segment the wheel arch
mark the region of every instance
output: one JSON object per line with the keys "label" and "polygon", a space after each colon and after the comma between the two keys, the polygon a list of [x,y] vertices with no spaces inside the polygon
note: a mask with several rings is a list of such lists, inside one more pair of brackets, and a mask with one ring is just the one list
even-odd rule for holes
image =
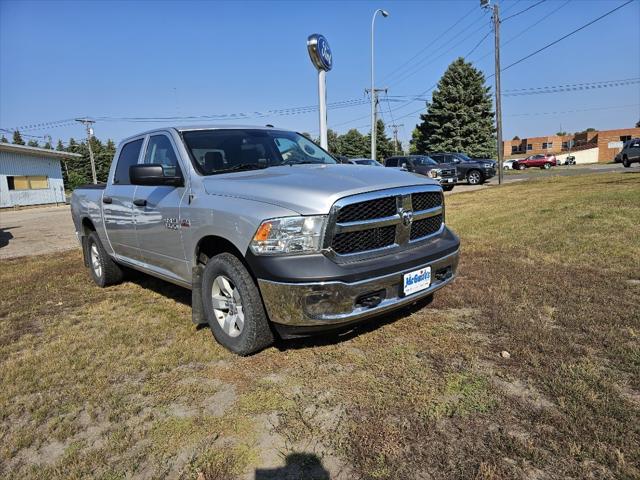
{"label": "wheel arch", "polygon": [[235,244],[226,238],[212,234],[201,237],[196,244],[193,256],[193,265],[206,265],[209,259],[216,255],[223,253],[230,253],[237,257],[245,266],[252,276],[254,275],[246,261],[245,256]]}

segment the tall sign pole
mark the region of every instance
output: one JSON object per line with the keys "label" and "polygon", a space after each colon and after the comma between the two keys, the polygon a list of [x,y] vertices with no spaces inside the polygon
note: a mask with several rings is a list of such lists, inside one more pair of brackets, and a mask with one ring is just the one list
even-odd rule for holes
{"label": "tall sign pole", "polygon": [[320,142],[321,147],[328,151],[327,122],[326,85],[326,73],[333,67],[333,58],[332,53],[326,38],[319,34],[313,34],[308,37],[307,44],[308,51],[312,62],[318,71],[319,118]]}

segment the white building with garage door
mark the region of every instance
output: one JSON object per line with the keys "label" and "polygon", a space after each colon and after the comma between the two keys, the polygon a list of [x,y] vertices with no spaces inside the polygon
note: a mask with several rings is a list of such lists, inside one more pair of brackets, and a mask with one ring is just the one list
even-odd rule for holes
{"label": "white building with garage door", "polygon": [[0,143],[0,208],[22,206],[58,203],[65,203],[65,194],[61,166],[61,160],[68,158],[80,158],[81,155],[40,148],[4,143]]}

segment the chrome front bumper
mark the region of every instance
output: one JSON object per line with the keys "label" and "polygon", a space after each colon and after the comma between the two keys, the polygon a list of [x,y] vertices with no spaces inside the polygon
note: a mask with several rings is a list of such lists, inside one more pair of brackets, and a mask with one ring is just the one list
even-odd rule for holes
{"label": "chrome front bumper", "polygon": [[[453,253],[428,263],[418,264],[411,268],[386,275],[361,281],[350,283],[335,281],[308,283],[291,283],[277,282],[259,279],[258,282],[270,320],[278,324],[295,327],[306,327],[337,326],[379,315],[412,303],[431,294],[454,280],[458,263],[459,251]],[[403,274],[431,265],[432,279],[430,287],[414,294],[404,296],[402,292]],[[374,306],[358,305],[359,301],[376,292],[383,299]]]}

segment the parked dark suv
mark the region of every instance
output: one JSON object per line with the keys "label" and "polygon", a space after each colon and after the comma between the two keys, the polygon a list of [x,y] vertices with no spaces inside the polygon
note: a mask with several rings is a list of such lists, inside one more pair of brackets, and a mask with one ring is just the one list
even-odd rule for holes
{"label": "parked dark suv", "polygon": [[488,159],[472,159],[466,155],[461,153],[446,153],[436,152],[428,155],[439,163],[454,165],[457,169],[458,181],[466,180],[469,184],[474,185],[481,184],[496,175],[496,161]]}
{"label": "parked dark suv", "polygon": [[630,167],[632,163],[640,162],[640,138],[635,138],[625,142],[622,150],[620,153],[621,159],[624,167]]}
{"label": "parked dark suv", "polygon": [[457,182],[457,174],[455,165],[442,164],[438,163],[428,156],[424,155],[410,155],[406,156],[389,157],[385,161],[385,167],[398,168],[402,168],[410,172],[421,174],[437,180],[445,191],[449,191],[453,189]]}

